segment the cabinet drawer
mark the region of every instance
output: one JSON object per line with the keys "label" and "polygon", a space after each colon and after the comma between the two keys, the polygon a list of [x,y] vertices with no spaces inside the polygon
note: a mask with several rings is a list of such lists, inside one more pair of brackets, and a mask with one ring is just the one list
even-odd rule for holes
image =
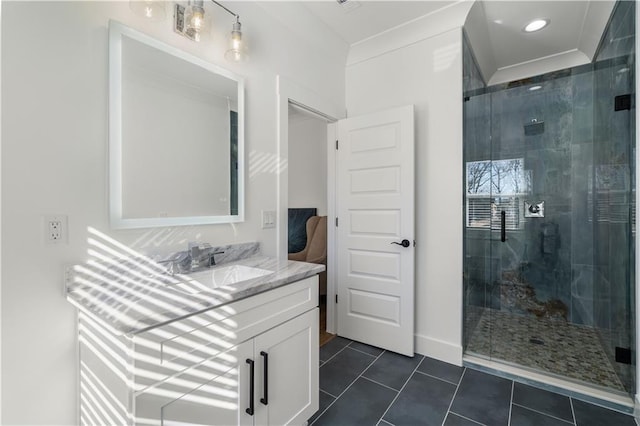
{"label": "cabinet drawer", "polygon": [[145,332],[135,336],[134,341],[136,357],[135,363],[136,389],[138,390],[226,351],[244,341],[317,306],[318,294],[318,277],[314,276],[236,302],[200,313]]}

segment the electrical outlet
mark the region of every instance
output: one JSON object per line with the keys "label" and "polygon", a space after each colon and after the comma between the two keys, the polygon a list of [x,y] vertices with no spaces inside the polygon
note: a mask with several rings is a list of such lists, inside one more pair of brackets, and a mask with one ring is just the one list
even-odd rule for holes
{"label": "electrical outlet", "polygon": [[267,211],[263,210],[262,213],[262,228],[264,229],[271,228],[275,228],[276,226],[276,211]]}
{"label": "electrical outlet", "polygon": [[46,244],[67,244],[67,215],[52,215],[50,216],[44,216],[44,239]]}

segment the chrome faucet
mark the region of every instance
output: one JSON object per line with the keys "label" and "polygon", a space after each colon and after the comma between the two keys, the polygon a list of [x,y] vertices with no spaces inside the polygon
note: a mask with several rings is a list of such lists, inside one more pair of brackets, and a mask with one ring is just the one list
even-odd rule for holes
{"label": "chrome faucet", "polygon": [[190,242],[188,245],[188,251],[191,261],[191,271],[203,268],[207,268],[215,265],[215,254],[224,254],[224,251],[214,251],[213,247],[208,243],[204,243]]}
{"label": "chrome faucet", "polygon": [[215,255],[224,253],[224,251],[214,251],[214,248],[208,243],[189,242],[187,250],[174,253],[169,258],[156,262],[165,266],[167,275],[173,275],[177,273],[183,274],[211,267],[216,265],[215,259]]}

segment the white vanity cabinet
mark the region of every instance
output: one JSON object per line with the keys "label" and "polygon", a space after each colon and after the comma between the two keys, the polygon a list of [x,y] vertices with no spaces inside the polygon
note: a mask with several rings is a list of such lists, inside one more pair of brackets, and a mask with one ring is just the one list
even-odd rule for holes
{"label": "white vanity cabinet", "polygon": [[318,409],[318,275],[132,335],[118,335],[104,323],[80,312],[80,418],[82,424],[198,425],[267,425],[304,424]]}

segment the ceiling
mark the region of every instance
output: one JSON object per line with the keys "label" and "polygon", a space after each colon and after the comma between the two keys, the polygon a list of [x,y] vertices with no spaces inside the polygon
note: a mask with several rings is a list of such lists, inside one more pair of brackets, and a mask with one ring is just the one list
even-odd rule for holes
{"label": "ceiling", "polygon": [[[511,2],[507,1],[497,2],[484,2],[484,8],[491,42],[497,67],[500,68],[542,57],[553,55],[561,52],[565,52],[578,47],[583,29],[588,3],[581,1],[529,1]],[[551,19],[548,27],[538,32],[532,33],[526,33],[522,30],[531,20],[536,18]]]}
{"label": "ceiling", "polygon": [[351,45],[370,37],[422,16],[426,15],[455,2],[451,1],[393,1],[349,0],[342,5],[335,1],[306,1],[302,3],[309,11],[324,23],[345,42]]}
{"label": "ceiling", "polygon": [[[487,82],[498,72],[500,79],[516,78],[522,71],[517,68],[525,68],[532,62],[545,58],[545,65],[537,67],[536,72],[548,72],[550,67],[566,68],[590,61],[613,8],[614,0],[594,1],[579,1],[503,0],[476,2],[471,10],[465,26],[475,52],[487,57],[486,64],[481,63]],[[349,45],[356,45],[367,39],[459,2],[455,1],[402,1],[348,0],[342,5],[333,0],[301,2],[307,10]],[[525,33],[521,29],[534,18],[545,18],[550,20],[548,27],[536,33]],[[482,25],[482,30],[473,32],[467,26],[477,28]],[[483,37],[485,41],[477,42],[473,39]],[[468,23],[471,18],[477,21],[472,24]]]}

